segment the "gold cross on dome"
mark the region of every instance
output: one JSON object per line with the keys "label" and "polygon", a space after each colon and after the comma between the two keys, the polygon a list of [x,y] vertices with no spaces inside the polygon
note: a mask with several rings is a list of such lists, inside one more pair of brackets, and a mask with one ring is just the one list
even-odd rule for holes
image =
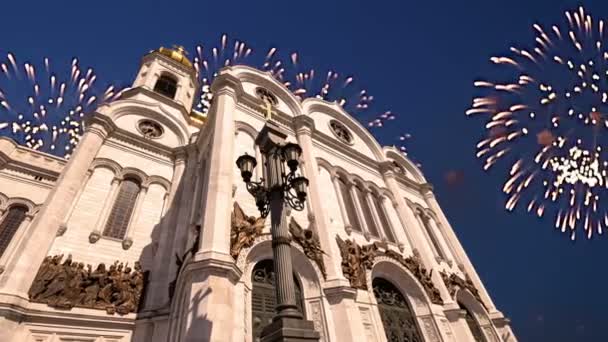
{"label": "gold cross on dome", "polygon": [[173,45],[174,49],[179,53],[184,56],[188,55],[188,53],[183,46],[179,45]]}
{"label": "gold cross on dome", "polygon": [[264,116],[266,121],[272,120],[271,119],[273,114],[277,114],[276,113],[273,109],[273,103],[272,99],[267,96],[261,96],[262,101],[263,99],[263,104],[259,106],[264,110]]}

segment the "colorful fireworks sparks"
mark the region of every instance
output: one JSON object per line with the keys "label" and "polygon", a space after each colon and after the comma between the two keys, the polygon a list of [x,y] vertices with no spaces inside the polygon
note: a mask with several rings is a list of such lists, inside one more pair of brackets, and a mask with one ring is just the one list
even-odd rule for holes
{"label": "colorful fireworks sparks", "polygon": [[[96,86],[97,77],[91,68],[83,69],[75,57],[61,72],[51,69],[51,63],[47,57],[39,64],[29,62],[19,63],[13,53],[7,53],[5,61],[0,60],[0,135],[8,135],[19,143],[33,149],[62,156],[67,158],[78,143],[85,128],[85,118],[95,107],[118,98],[127,88],[120,90],[111,85],[100,92]],[[232,40],[223,34],[218,43],[209,48],[201,45],[195,47],[193,63],[200,86],[194,108],[204,114],[208,112],[213,96],[210,85],[223,67],[234,65],[248,65],[267,72],[280,82],[300,100],[313,97],[336,103],[375,133],[375,130],[395,121],[397,117],[392,111],[376,111],[374,98],[367,90],[359,87],[354,77],[332,70],[321,72],[303,67],[296,52],[284,56],[277,48],[270,48],[262,57],[254,56],[252,47],[240,40]],[[408,157],[406,145],[411,136],[403,133],[396,146]]]}
{"label": "colorful fireworks sparks", "polygon": [[[196,109],[204,114],[208,113],[213,95],[210,89],[212,81],[223,67],[242,64],[251,66],[268,72],[285,86],[300,100],[312,97],[336,103],[370,129],[380,128],[397,119],[397,115],[391,111],[375,111],[374,96],[369,94],[367,90],[358,86],[355,77],[332,70],[321,72],[303,67],[298,53],[294,52],[285,56],[275,47],[270,48],[262,59],[257,59],[251,47],[241,40],[231,40],[224,34],[217,45],[209,48],[200,45],[196,46],[193,61],[199,79],[200,87]],[[407,133],[408,139],[400,139],[399,148],[407,156],[405,144],[410,137]]]}
{"label": "colorful fireworks sparks", "polygon": [[554,25],[547,30],[537,24],[533,25],[536,35],[534,48],[511,47],[509,56],[492,57],[491,61],[500,67],[497,81],[478,80],[474,84],[484,92],[483,97],[475,98],[466,115],[483,114],[489,115],[485,126],[489,135],[477,145],[477,156],[485,162],[484,169],[489,169],[501,160],[511,165],[503,190],[508,196],[506,209],[512,211],[520,202],[527,206],[527,210],[541,217],[546,214],[555,215],[555,227],[575,239],[578,231],[582,229],[589,240],[595,233],[602,234],[608,225],[608,208],[602,205],[608,195],[608,160],[603,148],[608,142],[606,137],[608,105],[608,50],[606,46],[604,21],[595,21],[581,6],[577,11],[566,12],[567,23],[562,27]]}
{"label": "colorful fireworks sparks", "polygon": [[52,71],[50,58],[43,58],[40,64],[24,62],[21,67],[15,55],[8,52],[5,60],[0,62],[0,134],[9,136],[18,142],[32,149],[68,157],[79,141],[84,129],[84,120],[89,111],[105,102],[116,99],[122,93],[110,85],[102,92],[96,91],[96,76],[92,68],[80,68],[78,59],[74,58],[71,63],[66,63],[66,73]]}

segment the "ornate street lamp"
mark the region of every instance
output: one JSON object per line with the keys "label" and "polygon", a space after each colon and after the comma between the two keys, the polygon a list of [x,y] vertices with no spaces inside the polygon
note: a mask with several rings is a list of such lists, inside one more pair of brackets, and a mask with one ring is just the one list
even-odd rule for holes
{"label": "ornate street lamp", "polygon": [[[255,199],[257,207],[262,217],[271,216],[271,225],[272,245],[276,277],[276,296],[277,300],[276,313],[272,323],[262,331],[262,341],[318,341],[319,335],[314,329],[313,322],[304,320],[296,305],[291,256],[291,238],[286,222],[284,208],[286,204],[297,211],[304,210],[307,193],[308,179],[297,174],[302,149],[299,145],[292,143],[285,143],[286,133],[272,121],[268,121],[256,139],[256,143],[260,148],[264,170],[264,177],[257,181],[252,180],[253,171],[257,164],[256,158],[246,154],[239,157],[236,162],[248,191]],[[285,164],[288,169],[286,173]]]}

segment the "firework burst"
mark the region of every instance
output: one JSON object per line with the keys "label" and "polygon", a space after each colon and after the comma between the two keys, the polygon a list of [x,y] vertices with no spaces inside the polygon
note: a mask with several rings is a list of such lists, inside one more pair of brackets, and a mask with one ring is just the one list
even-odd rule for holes
{"label": "firework burst", "polygon": [[[252,48],[241,40],[231,40],[224,34],[215,45],[208,47],[201,45],[196,46],[193,61],[199,79],[200,87],[196,109],[204,114],[208,113],[213,95],[210,90],[210,86],[213,80],[218,74],[221,68],[233,65],[248,65],[268,72],[285,86],[300,100],[307,98],[317,98],[336,103],[346,111],[372,130],[383,127],[397,120],[397,115],[391,111],[378,111],[375,107],[374,96],[369,94],[365,88],[359,86],[355,78],[351,75],[338,72],[334,70],[320,71],[306,67],[301,63],[299,54],[295,52],[283,54],[275,47],[270,48],[262,56],[256,56]],[[405,142],[410,139],[410,134],[402,134],[400,141],[398,148],[407,156]]]}
{"label": "firework burst", "polygon": [[92,68],[81,68],[77,58],[66,64],[64,73],[53,71],[50,59],[44,57],[40,63],[25,62],[20,64],[15,55],[9,52],[4,60],[0,60],[0,134],[5,135],[32,149],[67,157],[78,143],[84,130],[84,119],[91,110],[103,103],[116,99],[122,93],[111,86],[100,92],[96,91],[96,76]]}
{"label": "firework burst", "polygon": [[582,7],[567,13],[564,25],[544,28],[537,24],[532,26],[536,34],[534,47],[511,47],[509,55],[492,57],[490,61],[499,67],[498,81],[479,80],[474,83],[484,95],[474,99],[467,115],[486,114],[487,137],[478,143],[477,157],[484,161],[484,170],[503,164],[510,165],[503,190],[507,195],[506,209],[512,211],[519,204],[539,217],[550,215],[555,217],[555,227],[575,239],[579,230],[589,239],[596,233],[602,234],[608,225],[608,208],[603,205],[608,195],[607,169],[608,165],[606,152],[608,121],[608,51],[606,47],[604,21],[595,21]]}

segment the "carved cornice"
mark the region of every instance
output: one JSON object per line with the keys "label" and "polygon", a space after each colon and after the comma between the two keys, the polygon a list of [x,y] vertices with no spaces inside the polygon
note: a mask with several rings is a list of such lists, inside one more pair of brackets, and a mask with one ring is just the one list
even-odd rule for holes
{"label": "carved cornice", "polygon": [[443,280],[452,298],[456,300],[456,297],[458,290],[468,290],[478,302],[482,304],[487,309],[485,303],[481,299],[479,292],[466,272],[465,275],[465,279],[463,279],[456,274],[455,273],[449,274],[444,271],[440,272],[442,279]]}
{"label": "carved cornice", "polygon": [[340,250],[342,258],[342,268],[344,276],[349,280],[352,287],[357,289],[368,290],[366,275],[366,270],[371,270],[377,256],[385,256],[395,261],[411,272],[426,292],[432,303],[442,305],[443,303],[440,293],[432,281],[430,273],[428,273],[416,256],[405,258],[400,254],[387,248],[386,244],[374,243],[363,246],[359,246],[354,240],[343,240],[338,236],[336,237]]}
{"label": "carved cornice", "polygon": [[[146,86],[141,86],[137,87],[131,88],[123,92],[120,99],[123,100],[133,101],[137,103],[149,105],[151,103],[146,103],[140,100],[133,99],[136,95],[141,94],[154,100],[153,104],[158,108],[163,107],[160,105],[165,105],[170,107],[179,111],[187,123],[191,125],[196,125],[196,121],[190,116],[190,112],[187,111],[185,105],[180,101],[176,101],[163,95],[156,92],[150,89]],[[166,113],[165,108],[160,110]]]}
{"label": "carved cornice", "polygon": [[432,184],[427,182],[420,185],[420,190],[423,195],[430,193],[432,194],[434,188]]}
{"label": "carved cornice", "polygon": [[294,118],[294,124],[295,130],[297,134],[301,134],[312,135],[313,132],[315,132],[315,124],[314,120],[310,117],[306,115],[299,115]]}
{"label": "carved cornice", "polygon": [[211,85],[211,91],[214,95],[214,97],[224,94],[228,94],[232,96],[237,100],[241,95],[245,93],[240,80],[236,77],[229,73],[219,71],[221,73],[216,77]]}
{"label": "carved cornice", "polygon": [[195,69],[182,64],[176,61],[171,58],[160,53],[156,51],[154,51],[146,55],[142,58],[142,64],[148,63],[155,60],[159,60],[159,64],[160,64],[172,71],[182,75],[189,75],[192,79],[193,83],[197,83],[196,77],[196,73]]}

